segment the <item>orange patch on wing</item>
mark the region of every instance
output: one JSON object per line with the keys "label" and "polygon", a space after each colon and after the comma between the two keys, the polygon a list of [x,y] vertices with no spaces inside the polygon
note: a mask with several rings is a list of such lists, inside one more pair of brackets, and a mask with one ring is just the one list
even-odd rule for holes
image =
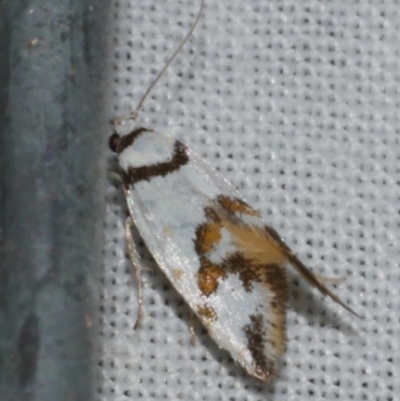
{"label": "orange patch on wing", "polygon": [[218,318],[218,317],[215,311],[212,307],[207,306],[203,306],[199,308],[197,312],[200,317],[205,320],[205,322],[209,324],[215,322]]}
{"label": "orange patch on wing", "polygon": [[253,263],[263,265],[281,265],[289,261],[287,254],[280,244],[263,229],[256,226],[250,225],[237,224],[227,220],[223,220],[222,224],[232,235],[234,244],[238,247],[244,258],[252,261]]}
{"label": "orange patch on wing", "polygon": [[208,222],[199,226],[197,230],[196,237],[196,249],[200,255],[208,252],[212,250],[216,243],[218,243],[221,238],[220,228],[220,224],[213,222]]}
{"label": "orange patch on wing", "polygon": [[225,274],[224,271],[218,266],[212,263],[205,258],[201,258],[201,266],[197,275],[197,280],[198,286],[200,290],[204,295],[208,296],[212,294],[217,289],[218,285],[218,280],[226,275]]}
{"label": "orange patch on wing", "polygon": [[226,196],[220,195],[217,199],[220,205],[226,210],[232,213],[241,213],[252,216],[259,216],[259,213],[256,211],[246,203],[243,201],[237,198],[231,198]]}

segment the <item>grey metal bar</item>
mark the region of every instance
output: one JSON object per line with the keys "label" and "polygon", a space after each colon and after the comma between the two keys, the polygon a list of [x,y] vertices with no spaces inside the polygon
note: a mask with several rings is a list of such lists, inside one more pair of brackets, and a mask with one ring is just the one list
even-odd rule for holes
{"label": "grey metal bar", "polygon": [[38,400],[42,401],[91,400],[94,393],[91,374],[93,363],[95,313],[102,256],[104,204],[104,154],[106,147],[102,130],[107,128],[102,111],[107,19],[109,1],[14,0],[0,2],[0,365],[0,400]]}

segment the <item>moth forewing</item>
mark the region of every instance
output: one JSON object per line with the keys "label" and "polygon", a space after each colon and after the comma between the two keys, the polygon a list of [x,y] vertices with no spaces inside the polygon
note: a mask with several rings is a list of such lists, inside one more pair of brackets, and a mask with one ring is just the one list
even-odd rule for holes
{"label": "moth forewing", "polygon": [[[118,154],[129,212],[138,230],[157,263],[177,290],[201,320],[217,344],[224,349],[253,376],[266,380],[276,375],[280,356],[285,349],[285,317],[288,289],[284,265],[292,262],[298,270],[300,263],[274,230],[265,224],[257,212],[238,196],[238,191],[203,160],[181,143],[162,133],[140,128],[121,138],[113,137],[114,148]],[[315,280],[320,291],[338,301],[337,297],[328,290],[304,265],[300,264],[302,275]]]}

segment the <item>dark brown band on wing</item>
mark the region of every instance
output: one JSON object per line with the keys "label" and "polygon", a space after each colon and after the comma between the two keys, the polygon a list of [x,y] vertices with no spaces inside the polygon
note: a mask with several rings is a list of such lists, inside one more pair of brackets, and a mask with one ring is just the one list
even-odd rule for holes
{"label": "dark brown band on wing", "polygon": [[243,329],[246,335],[248,348],[254,360],[256,373],[259,378],[266,380],[273,374],[274,370],[274,365],[273,361],[269,360],[265,354],[264,349],[266,341],[265,331],[266,323],[264,322],[262,314],[258,314],[256,315],[249,315],[250,323],[244,326]]}
{"label": "dark brown band on wing", "polygon": [[127,173],[123,173],[123,180],[125,185],[133,185],[138,182],[145,180],[148,181],[152,178],[159,176],[165,176],[175,171],[179,170],[180,167],[188,163],[189,159],[187,152],[187,148],[180,142],[176,140],[174,147],[174,152],[172,158],[168,161],[147,166],[135,167],[137,168],[130,167]]}
{"label": "dark brown band on wing", "polygon": [[150,132],[153,130],[145,128],[142,127],[137,129],[126,135],[121,137],[119,140],[117,149],[117,153],[120,153],[125,149],[134,143],[134,142],[138,136],[144,132]]}

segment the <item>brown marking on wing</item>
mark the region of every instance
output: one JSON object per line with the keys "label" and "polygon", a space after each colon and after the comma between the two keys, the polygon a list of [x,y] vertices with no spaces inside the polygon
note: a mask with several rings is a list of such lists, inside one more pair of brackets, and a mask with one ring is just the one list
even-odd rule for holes
{"label": "brown marking on wing", "polygon": [[265,225],[264,229],[251,225],[239,224],[226,218],[222,218],[222,225],[233,235],[235,245],[240,249],[245,259],[249,259],[257,264],[276,265],[281,265],[289,263],[297,270],[301,277],[311,285],[317,288],[323,295],[328,296],[347,310],[359,318],[359,316],[334,293],[323,284],[310,269],[305,266],[301,261],[284,242],[276,231],[272,227]]}
{"label": "brown marking on wing", "polygon": [[182,277],[184,274],[183,270],[178,268],[174,268],[172,269],[172,273],[174,277],[174,278],[176,281],[180,281]]}
{"label": "brown marking on wing", "polygon": [[221,267],[224,272],[232,274],[238,274],[241,281],[242,281],[244,289],[249,292],[253,289],[253,283],[256,279],[256,273],[253,267],[254,267],[251,261],[245,258],[241,252],[237,252],[232,254],[225,258],[221,264]]}
{"label": "brown marking on wing", "polygon": [[172,231],[170,227],[169,226],[165,226],[163,229],[163,235],[166,237],[171,237],[172,235]]}
{"label": "brown marking on wing", "polygon": [[255,315],[249,315],[251,323],[243,327],[247,340],[248,348],[254,360],[255,366],[255,371],[258,377],[263,380],[268,380],[271,376],[276,370],[276,365],[275,361],[267,358],[264,353],[264,349],[266,340],[264,329],[265,327],[265,323],[261,314]]}
{"label": "brown marking on wing", "polygon": [[285,324],[286,308],[288,297],[288,286],[285,271],[281,266],[273,264],[256,264],[252,261],[244,258],[242,253],[237,252],[225,260],[221,267],[226,274],[233,273],[237,273],[246,291],[252,291],[255,283],[264,287],[268,290],[268,294],[273,293],[272,301],[267,294],[264,301],[271,310],[271,315],[269,319],[271,334],[273,341],[274,352],[278,355],[282,354],[285,348]]}
{"label": "brown marking on wing", "polygon": [[206,221],[196,228],[196,235],[194,241],[195,250],[199,257],[201,266],[197,274],[197,281],[200,291],[207,296],[211,295],[218,288],[218,280],[225,275],[224,274],[221,268],[215,264],[212,263],[205,255],[212,250],[215,245],[217,245],[221,238],[221,220],[212,208],[206,208],[205,213]]}
{"label": "brown marking on wing", "polygon": [[136,139],[144,132],[152,132],[153,130],[141,127],[141,128],[136,129],[131,132],[130,133],[119,138],[118,144],[116,148],[116,153],[121,153],[124,149],[133,144]]}
{"label": "brown marking on wing", "polygon": [[[206,209],[206,221],[196,229],[195,247],[200,259],[201,266],[197,275],[197,281],[200,290],[205,296],[209,296],[217,291],[220,280],[224,280],[229,274],[236,274],[243,284],[243,290],[249,292],[253,291],[255,286],[265,288],[264,297],[260,304],[264,310],[251,317],[251,323],[243,328],[248,340],[248,347],[254,359],[256,375],[260,378],[266,380],[277,371],[278,357],[283,353],[285,346],[285,315],[288,296],[288,288],[285,271],[282,265],[288,261],[288,256],[285,248],[267,231],[254,225],[245,224],[235,213],[243,213],[253,216],[258,215],[245,204],[226,197],[219,197],[220,204]],[[237,251],[227,255],[220,263],[211,263],[207,254],[218,246],[222,238],[221,229],[226,229],[230,234]],[[205,309],[200,312],[205,315],[211,313]]]}
{"label": "brown marking on wing", "polygon": [[[151,165],[138,167],[130,167],[127,172],[123,172],[122,176],[123,180],[125,186],[132,185],[138,182],[145,180],[149,181],[152,178],[159,176],[163,177],[175,171],[179,170],[180,167],[188,163],[189,159],[187,152],[187,148],[180,142],[176,140],[174,147],[174,153],[171,159],[165,162],[162,162]],[[121,142],[122,141],[125,137],[121,138]]]}
{"label": "brown marking on wing", "polygon": [[237,273],[241,280],[246,291],[251,291],[255,282],[265,287],[273,294],[273,300],[269,299],[265,299],[272,311],[269,330],[272,341],[271,346],[274,350],[274,354],[279,355],[283,353],[286,339],[285,332],[286,308],[288,297],[288,286],[285,272],[283,265],[290,261],[287,251],[276,238],[267,231],[262,228],[252,225],[241,224],[235,220],[230,220],[225,216],[221,216],[221,225],[228,230],[232,236],[233,242],[238,249],[238,251],[226,258],[222,264],[223,271],[227,273]]}
{"label": "brown marking on wing", "polygon": [[201,266],[197,274],[197,280],[198,286],[200,290],[204,295],[208,296],[215,292],[218,286],[218,280],[225,277],[225,274],[221,267],[217,265],[212,263],[206,258],[200,258]]}
{"label": "brown marking on wing", "polygon": [[212,323],[218,320],[218,318],[217,314],[213,308],[209,306],[206,305],[201,307],[197,310],[198,315],[208,324]]}
{"label": "brown marking on wing", "polygon": [[274,298],[272,301],[267,299],[265,302],[270,302],[269,306],[271,310],[272,317],[270,320],[270,327],[273,344],[271,344],[274,348],[276,354],[280,355],[285,351],[286,333],[286,307],[288,299],[288,285],[285,272],[282,268],[282,266],[274,265],[262,266],[264,267],[259,266],[259,273],[261,276],[260,282],[270,290],[274,294]]}
{"label": "brown marking on wing", "polygon": [[216,223],[212,221],[208,221],[202,224],[197,227],[196,232],[195,247],[196,251],[199,255],[203,255],[208,252],[211,251],[214,246],[218,243],[221,238],[221,232],[220,234],[221,227],[221,223]]}
{"label": "brown marking on wing", "polygon": [[240,213],[252,216],[259,216],[259,213],[256,211],[250,206],[245,202],[238,198],[233,198],[223,195],[221,195],[217,197],[217,199],[218,203],[227,211],[234,214],[239,213]]}

